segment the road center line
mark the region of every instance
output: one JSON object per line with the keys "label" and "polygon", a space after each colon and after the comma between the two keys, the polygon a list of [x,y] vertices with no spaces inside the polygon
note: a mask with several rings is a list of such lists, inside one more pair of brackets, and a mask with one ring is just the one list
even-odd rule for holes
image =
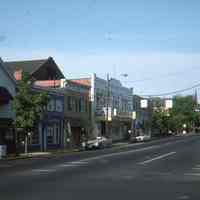
{"label": "road center line", "polygon": [[139,164],[143,165],[151,162],[157,160],[167,157],[176,153],[177,152],[169,152],[171,153],[164,154],[153,158],[139,163]]}
{"label": "road center line", "polygon": [[136,149],[122,152],[113,153],[102,155],[89,158],[79,160],[79,162],[88,162],[102,159],[106,158],[110,158],[115,156],[126,155],[130,154],[144,151],[157,148],[160,146],[156,145],[152,145],[154,146],[145,147],[140,149]]}

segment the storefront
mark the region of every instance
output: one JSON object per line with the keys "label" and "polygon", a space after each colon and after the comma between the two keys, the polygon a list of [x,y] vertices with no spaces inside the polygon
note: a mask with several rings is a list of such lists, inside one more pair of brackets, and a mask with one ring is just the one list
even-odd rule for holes
{"label": "storefront", "polygon": [[34,91],[37,92],[47,91],[50,99],[48,104],[46,107],[45,115],[43,118],[35,128],[33,132],[29,138],[29,150],[33,150],[31,151],[37,150],[46,151],[51,149],[55,149],[62,148],[63,146],[63,135],[64,127],[63,129],[64,115],[64,95],[60,92],[57,91],[53,89],[35,88],[34,87]]}

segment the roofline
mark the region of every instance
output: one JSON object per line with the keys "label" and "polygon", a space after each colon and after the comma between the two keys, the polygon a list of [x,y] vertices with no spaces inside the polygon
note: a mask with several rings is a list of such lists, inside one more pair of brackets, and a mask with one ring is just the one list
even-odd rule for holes
{"label": "roofline", "polygon": [[42,91],[46,92],[50,93],[48,92],[55,94],[57,94],[61,96],[64,96],[64,92],[63,94],[62,91],[57,90],[57,88],[48,88],[37,86],[32,86],[31,89],[34,90]]}
{"label": "roofline", "polygon": [[16,63],[25,62],[38,61],[43,61],[45,62],[41,62],[43,63],[38,66],[37,67],[35,70],[31,71],[30,75],[31,73],[31,75],[37,71],[43,64],[47,62],[48,58],[46,59],[39,59],[25,60],[19,60],[9,61],[5,61],[5,63]]}
{"label": "roofline", "polygon": [[57,66],[58,70],[62,75],[65,79],[65,76],[61,70],[60,68],[55,61],[53,57],[49,56],[51,57],[48,57],[47,61],[46,59],[46,62],[50,60],[52,60],[55,64]]}
{"label": "roofline", "polygon": [[91,79],[91,77],[86,77],[82,78],[71,78],[67,80],[80,80],[87,79]]}
{"label": "roofline", "polygon": [[1,58],[0,56],[0,64],[2,67],[2,68],[4,71],[8,76],[12,82],[13,82],[15,86],[17,86],[17,82],[16,82],[7,70],[5,66],[4,67],[4,62]]}
{"label": "roofline", "polygon": [[76,85],[89,89],[92,87],[90,86],[85,84],[74,82],[73,81],[73,80],[68,79],[69,82]]}
{"label": "roofline", "polygon": [[44,59],[35,59],[25,60],[11,61],[7,61],[4,63],[13,63],[24,62],[39,61],[43,61],[41,64],[36,67],[37,68],[33,70],[30,74],[32,75],[43,65],[50,60],[54,60],[53,61],[57,67],[58,70],[62,75],[64,78],[65,76],[62,71],[61,71],[59,67],[53,58],[54,57],[49,56],[48,58]]}

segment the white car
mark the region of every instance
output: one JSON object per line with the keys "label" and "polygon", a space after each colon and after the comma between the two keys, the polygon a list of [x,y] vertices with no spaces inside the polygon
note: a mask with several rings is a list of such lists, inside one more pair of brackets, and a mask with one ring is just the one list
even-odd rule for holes
{"label": "white car", "polygon": [[151,139],[151,136],[149,135],[141,135],[136,137],[136,141],[140,142],[141,141],[147,141]]}
{"label": "white car", "polygon": [[98,137],[94,139],[89,140],[83,144],[82,143],[82,147],[84,144],[84,148],[87,149],[97,149],[109,147],[112,145],[112,139],[111,139],[101,136],[102,137]]}

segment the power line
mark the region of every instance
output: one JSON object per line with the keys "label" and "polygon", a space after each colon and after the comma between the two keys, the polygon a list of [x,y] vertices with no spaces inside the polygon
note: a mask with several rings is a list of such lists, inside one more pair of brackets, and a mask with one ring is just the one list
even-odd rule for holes
{"label": "power line", "polygon": [[155,95],[156,94],[152,95],[140,95],[143,96],[153,97],[166,96],[171,95],[183,92],[188,91],[194,89],[198,87],[200,87],[200,83],[196,84],[190,87],[178,90],[166,93],[163,93]]}
{"label": "power line", "polygon": [[172,72],[164,74],[165,73],[155,76],[157,77],[148,77],[141,79],[132,80],[132,81],[130,80],[126,81],[132,83],[136,83],[148,81],[151,81],[159,79],[163,79],[171,77],[177,77],[183,74],[188,73],[188,70],[190,70],[190,72],[192,71],[196,71],[200,69],[196,66],[194,66],[189,69],[183,71],[180,71]]}

